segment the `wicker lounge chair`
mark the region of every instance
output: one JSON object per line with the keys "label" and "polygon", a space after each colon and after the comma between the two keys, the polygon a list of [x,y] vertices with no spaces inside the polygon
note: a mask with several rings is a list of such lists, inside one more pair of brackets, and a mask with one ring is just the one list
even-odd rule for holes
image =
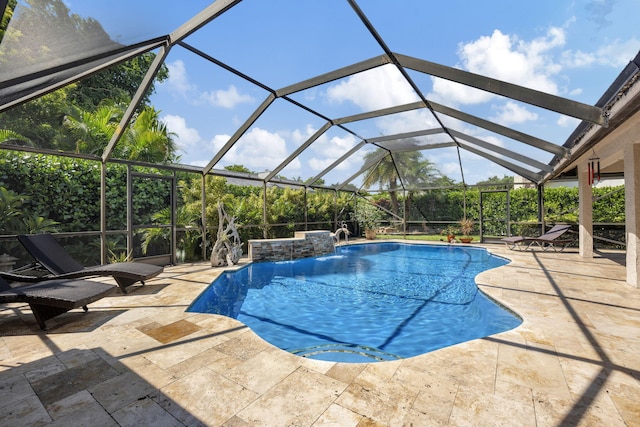
{"label": "wicker lounge chair", "polygon": [[[145,281],[158,275],[163,271],[163,267],[144,263],[122,262],[89,267],[85,267],[70,256],[51,234],[37,234],[35,235],[21,235],[17,237],[19,241],[41,266],[48,270],[51,274],[44,277],[44,279],[64,278],[76,278],[96,276],[109,276],[114,278],[123,293],[128,293],[125,288],[139,281],[144,285]],[[6,279],[20,281],[34,281],[43,279],[34,277],[30,278],[23,276],[2,274]]]}
{"label": "wicker lounge chair", "polygon": [[88,311],[87,305],[104,297],[116,290],[113,285],[93,281],[60,279],[40,281],[34,284],[22,284],[12,287],[4,279],[0,278],[0,303],[28,303],[41,329],[46,330],[45,321],[76,308],[82,307],[84,311]]}
{"label": "wicker lounge chair", "polygon": [[556,225],[548,231],[538,237],[514,236],[501,239],[509,249],[528,250],[534,243],[544,250],[552,249],[557,252],[558,248],[561,251],[573,241],[573,239],[560,238],[570,229],[571,225]]}

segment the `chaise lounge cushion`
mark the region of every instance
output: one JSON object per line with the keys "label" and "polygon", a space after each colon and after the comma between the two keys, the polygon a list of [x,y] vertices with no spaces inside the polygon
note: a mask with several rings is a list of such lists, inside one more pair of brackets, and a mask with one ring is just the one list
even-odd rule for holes
{"label": "chaise lounge cushion", "polygon": [[115,286],[95,281],[58,279],[42,281],[34,284],[21,284],[11,287],[4,279],[0,278],[0,303],[13,303],[20,302],[29,304],[36,318],[41,329],[46,329],[44,321],[70,310],[81,307],[87,312],[87,305],[106,296],[114,291]]}
{"label": "chaise lounge cushion", "polygon": [[509,249],[514,249],[525,250],[530,248],[532,244],[538,244],[544,251],[550,248],[563,250],[566,246],[573,242],[573,239],[561,239],[560,237],[570,230],[571,226],[566,224],[557,224],[545,233],[537,237],[513,236],[501,239]]}
{"label": "chaise lounge cushion", "polygon": [[[139,281],[143,284],[147,280],[157,276],[163,271],[163,267],[144,263],[124,262],[85,267],[70,256],[51,234],[38,234],[34,235],[21,235],[17,237],[20,242],[34,258],[37,262],[53,274],[45,277],[46,279],[59,278],[75,278],[95,276],[111,276],[115,279],[122,291],[126,293],[126,287]],[[20,276],[16,276],[16,280],[21,280]],[[22,279],[28,281],[33,281],[33,279]]]}

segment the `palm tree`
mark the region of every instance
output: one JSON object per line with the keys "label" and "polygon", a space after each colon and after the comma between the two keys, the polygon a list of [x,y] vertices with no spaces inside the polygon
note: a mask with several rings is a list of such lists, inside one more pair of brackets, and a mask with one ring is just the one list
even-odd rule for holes
{"label": "palm tree", "polygon": [[70,112],[65,117],[63,123],[73,133],[76,138],[76,152],[88,154],[100,155],[113,135],[123,113],[122,107],[109,103],[101,105],[95,112],[88,111],[76,106],[71,107]]}
{"label": "palm tree", "polygon": [[152,107],[145,107],[134,119],[125,132],[117,147],[116,152],[120,153],[122,158],[133,160],[144,161],[154,163],[165,163],[175,159],[176,145],[174,140],[175,134],[168,131],[166,124],[159,119],[160,112]]}
{"label": "palm tree", "polygon": [[9,143],[16,144],[20,145],[33,146],[32,142],[29,138],[11,130],[5,129],[0,129],[0,144],[5,143]]}
{"label": "palm tree", "polygon": [[[116,146],[113,155],[118,158],[155,163],[163,163],[175,160],[176,147],[174,139],[175,134],[168,131],[166,124],[159,120],[159,112],[152,107],[145,107],[132,120]],[[75,106],[65,118],[64,123],[77,139],[76,144],[76,152],[100,155],[114,134],[123,116],[126,106],[122,104],[105,103],[94,112],[87,111]]]}
{"label": "palm tree", "polygon": [[[381,159],[377,165],[369,170],[365,176],[363,183],[365,188],[369,188],[378,183],[382,189],[387,187],[391,201],[392,211],[397,216],[399,212],[399,206],[397,194],[398,186],[400,180],[405,186],[416,186],[422,184],[427,184],[439,178],[440,174],[433,164],[428,160],[423,158],[420,152],[416,151],[406,151],[393,154],[390,153]],[[365,162],[379,155],[383,149],[381,148],[365,155]]]}
{"label": "palm tree", "polygon": [[[380,160],[377,165],[367,171],[363,182],[363,186],[368,189],[374,185],[379,184],[381,188],[388,188],[392,206],[393,213],[397,215],[399,211],[399,208],[397,196],[397,189],[399,176],[390,153],[389,153]],[[379,156],[384,149],[380,148],[375,151],[366,154],[364,158],[365,163],[369,161],[373,158]]]}

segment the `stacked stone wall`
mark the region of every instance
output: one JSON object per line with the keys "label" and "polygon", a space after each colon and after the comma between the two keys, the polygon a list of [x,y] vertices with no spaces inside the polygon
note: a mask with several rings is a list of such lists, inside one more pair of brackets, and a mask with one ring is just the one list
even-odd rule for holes
{"label": "stacked stone wall", "polygon": [[296,232],[294,238],[268,239],[259,239],[249,240],[248,244],[249,248],[249,259],[254,262],[267,261],[282,261],[323,255],[334,253],[335,249],[333,236],[329,231],[317,230],[319,231]]}

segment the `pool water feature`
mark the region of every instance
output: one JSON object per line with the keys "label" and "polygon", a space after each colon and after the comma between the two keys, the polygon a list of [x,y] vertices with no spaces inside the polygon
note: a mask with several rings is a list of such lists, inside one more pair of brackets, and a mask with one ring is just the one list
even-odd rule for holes
{"label": "pool water feature", "polygon": [[507,260],[490,254],[486,249],[462,246],[390,243],[392,242],[338,246],[335,254],[289,261],[254,263],[235,271],[224,272],[193,302],[187,311],[220,314],[240,320],[268,342],[294,354],[315,359],[345,362],[373,362],[411,357],[458,343],[484,337],[514,328],[521,323],[521,319],[480,292],[473,279],[480,272],[506,264]]}

